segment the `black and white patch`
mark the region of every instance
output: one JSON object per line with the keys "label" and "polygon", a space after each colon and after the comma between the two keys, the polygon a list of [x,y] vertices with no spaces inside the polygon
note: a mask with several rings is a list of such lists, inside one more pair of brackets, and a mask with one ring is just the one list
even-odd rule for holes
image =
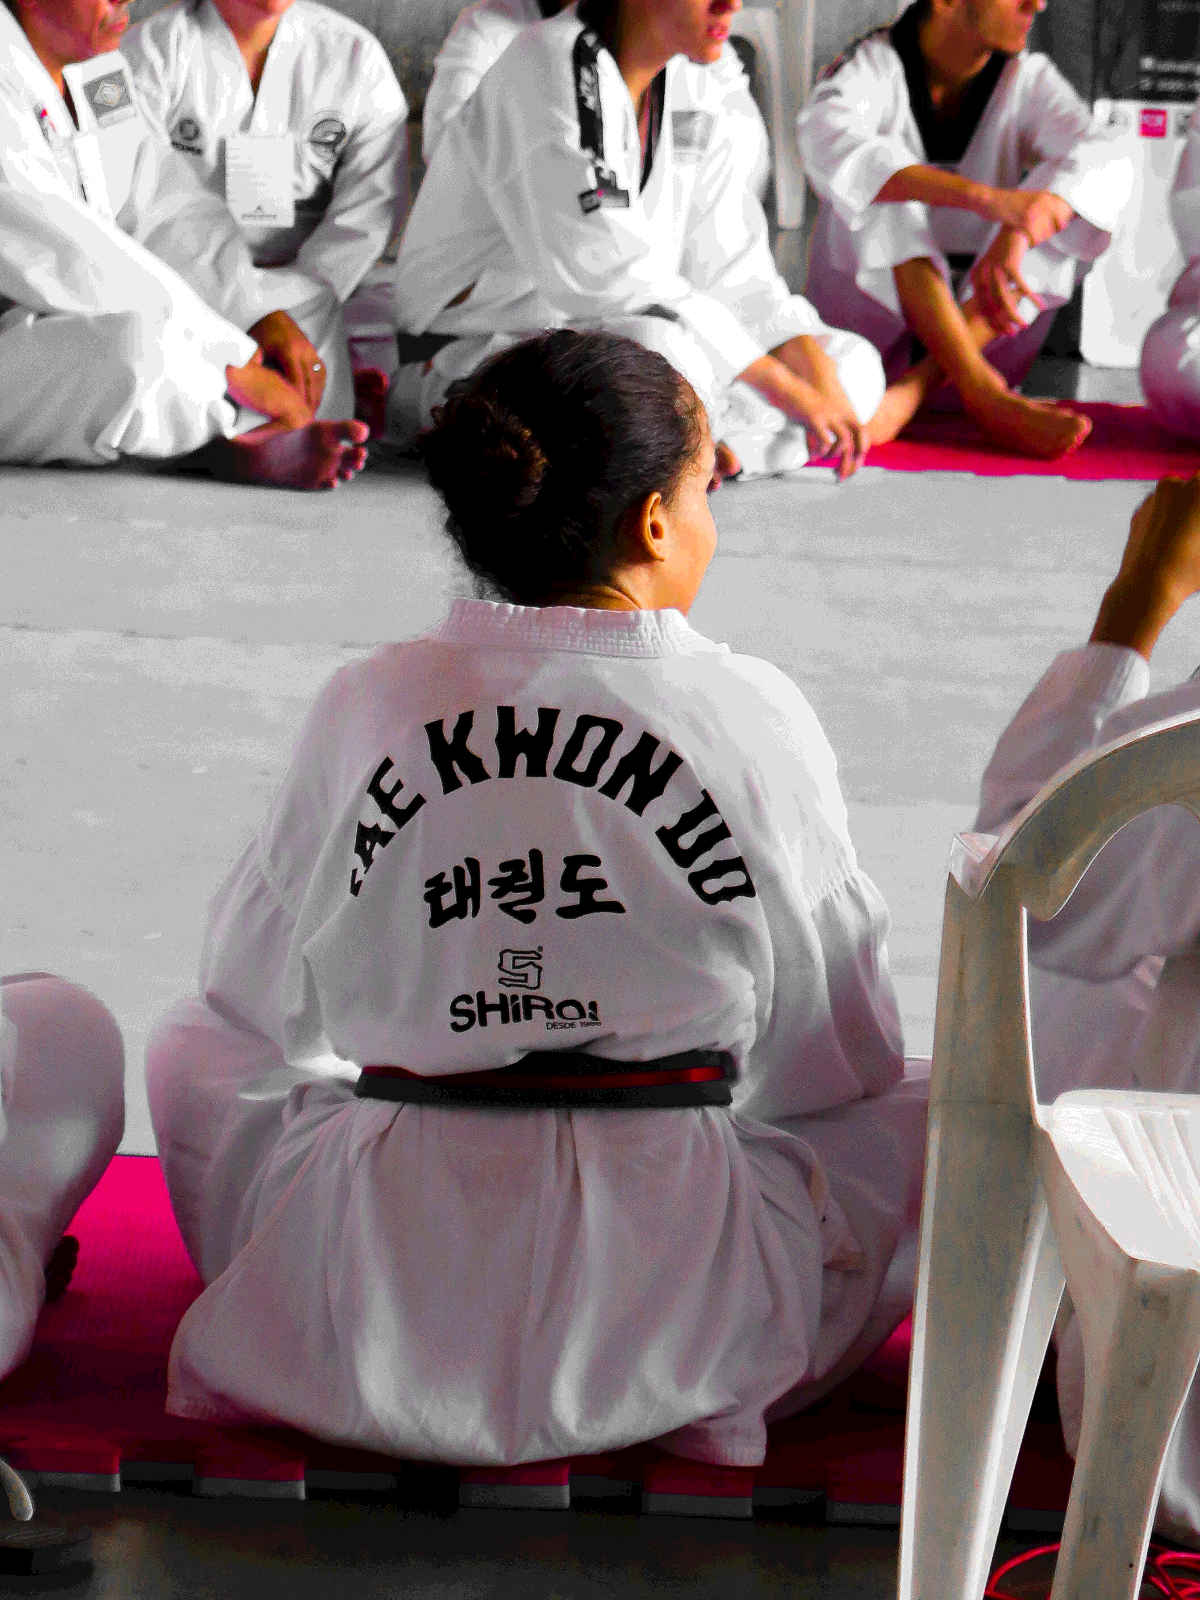
{"label": "black and white patch", "polygon": [[321,155],[329,159],[336,158],[347,140],[348,132],[344,120],[333,111],[322,111],[313,121],[308,136],[309,145]]}
{"label": "black and white patch", "polygon": [[203,134],[200,122],[192,115],[184,114],[177,119],[170,132],[171,144],[176,150],[195,155],[204,155]]}
{"label": "black and white patch", "polygon": [[714,125],[714,118],[711,113],[699,110],[686,110],[671,112],[672,140],[676,154],[683,156],[698,156],[707,148]]}
{"label": "black and white patch", "polygon": [[132,116],[135,111],[131,90],[123,68],[118,69],[98,75],[84,83],[84,91],[98,126],[104,127]]}

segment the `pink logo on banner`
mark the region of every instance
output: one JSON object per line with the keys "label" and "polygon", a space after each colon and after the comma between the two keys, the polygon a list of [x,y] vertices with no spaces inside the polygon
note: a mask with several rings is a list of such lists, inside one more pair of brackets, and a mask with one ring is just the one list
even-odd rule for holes
{"label": "pink logo on banner", "polygon": [[1166,138],[1168,127],[1168,115],[1166,109],[1144,108],[1140,114],[1139,132],[1142,137],[1149,138]]}

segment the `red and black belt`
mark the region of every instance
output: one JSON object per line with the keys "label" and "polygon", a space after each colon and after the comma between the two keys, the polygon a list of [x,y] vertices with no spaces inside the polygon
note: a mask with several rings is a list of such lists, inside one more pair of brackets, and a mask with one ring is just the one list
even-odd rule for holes
{"label": "red and black belt", "polygon": [[730,1105],[735,1060],[728,1051],[694,1050],[641,1062],[615,1061],[577,1051],[533,1051],[509,1066],[474,1072],[426,1076],[393,1065],[365,1065],[354,1090],[357,1096],[407,1103],[502,1108],[670,1108]]}

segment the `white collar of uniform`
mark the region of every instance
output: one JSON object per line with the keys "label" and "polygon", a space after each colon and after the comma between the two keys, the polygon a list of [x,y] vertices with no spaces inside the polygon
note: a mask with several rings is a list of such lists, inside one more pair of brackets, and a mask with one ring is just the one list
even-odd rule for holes
{"label": "white collar of uniform", "polygon": [[677,609],[618,611],[565,606],[540,607],[460,598],[453,601],[449,614],[438,631],[437,638],[447,642],[518,649],[560,650],[608,656],[645,657],[711,652],[728,653],[728,646],[715,643],[693,629]]}

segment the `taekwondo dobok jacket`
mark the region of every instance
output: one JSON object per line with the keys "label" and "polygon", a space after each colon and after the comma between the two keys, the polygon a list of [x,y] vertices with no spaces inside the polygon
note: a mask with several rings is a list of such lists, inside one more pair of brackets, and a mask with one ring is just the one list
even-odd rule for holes
{"label": "taekwondo dobok jacket", "polygon": [[[883,1207],[849,1225],[835,1195],[846,1172],[827,1171],[804,1134],[846,1109],[886,1105],[903,1069],[880,897],[854,860],[832,752],[804,696],[775,668],[707,641],[673,611],[618,613],[461,602],[432,637],[387,647],[336,675],[316,703],[269,815],[213,901],[202,961],[201,998],[168,1017],[151,1054],[156,1123],[179,1220],[210,1285],[183,1320],[171,1361],[171,1407],[188,1414],[274,1416],[330,1437],[428,1459],[501,1462],[564,1456],[669,1434],[683,1454],[746,1464],[762,1459],[764,1409],[793,1384],[840,1359],[870,1314],[901,1223]],[[636,1062],[702,1046],[732,1051],[739,1073],[733,1109],[514,1112],[354,1100],[344,1078],[366,1063],[439,1076],[507,1064],[530,1050],[574,1049]],[[920,1165],[920,1132],[900,1151],[889,1133],[881,1166]],[[844,1159],[869,1181],[868,1135]]]}
{"label": "taekwondo dobok jacket", "polygon": [[[459,13],[437,57],[422,112],[421,133],[422,157],[427,164],[448,123],[468,101],[484,75],[526,27],[543,19],[538,0],[479,0]],[[724,89],[725,110],[738,127],[745,172],[754,193],[761,198],[770,174],[770,154],[766,131],[736,49],[727,42],[716,62],[705,68]]]}
{"label": "taekwondo dobok jacket", "polygon": [[[822,200],[812,246],[813,267],[824,283],[845,275],[873,300],[899,313],[892,270],[902,262],[923,255],[938,264],[949,281],[948,255],[977,255],[991,239],[995,225],[969,211],[915,203],[872,203],[887,180],[905,167],[930,163],[913,109],[903,61],[886,27],[861,39],[827,69],[798,118],[800,146],[807,174]],[[1006,59],[961,160],[940,164],[966,178],[997,187],[1047,189],[1066,200],[1078,217],[1050,246],[1070,259],[1092,260],[1106,249],[1130,193],[1132,170],[1110,137],[1047,57],[1024,51]],[[1030,261],[1025,273],[1034,290],[1059,288],[1053,266]],[[820,299],[824,310],[831,316],[833,299]]]}
{"label": "taekwondo dobok jacket", "polygon": [[223,392],[225,364],[242,366],[256,347],[244,331],[269,309],[246,245],[227,211],[206,193],[170,150],[162,148],[143,119],[124,59],[117,52],[66,68],[80,128],[10,12],[0,5],[0,221],[0,336],[7,317],[61,313],[89,316],[128,309],[179,317]]}
{"label": "taekwondo dobok jacket", "polygon": [[772,259],[763,209],[745,181],[737,123],[726,113],[724,87],[712,70],[676,56],[667,64],[660,133],[648,182],[642,187],[642,155],[633,103],[613,57],[580,22],[573,7],[524,31],[518,48],[506,50],[441,136],[407,224],[397,261],[395,299],[398,324],[404,331],[470,336],[531,333],[549,326],[588,325],[650,313],[685,329],[724,387],[759,356],[793,336],[824,328],[812,305],[789,292]]}
{"label": "taekwondo dobok jacket", "polygon": [[230,136],[287,140],[294,216],[288,224],[242,224],[258,266],[291,265],[345,302],[383,252],[407,210],[407,106],[384,49],[367,28],[313,0],[295,0],[280,20],[255,94],[236,42],[211,0],[178,0],[132,28],[124,45],[148,118],[217,200],[226,199],[226,143]]}

